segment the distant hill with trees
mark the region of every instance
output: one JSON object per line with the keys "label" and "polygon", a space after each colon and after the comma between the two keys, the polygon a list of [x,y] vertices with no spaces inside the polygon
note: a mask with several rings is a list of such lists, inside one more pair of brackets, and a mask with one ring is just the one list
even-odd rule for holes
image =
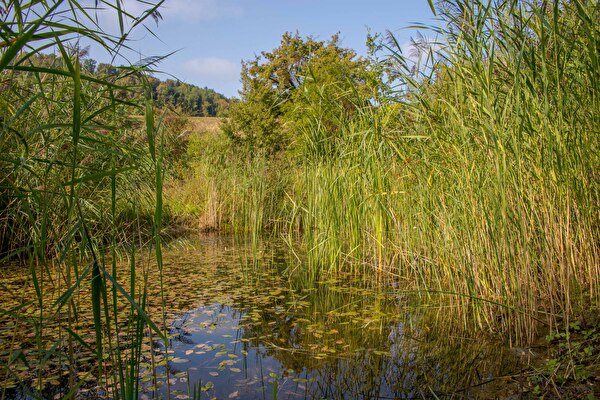
{"label": "distant hill with trees", "polygon": [[[152,90],[153,98],[157,106],[175,108],[191,116],[206,117],[216,117],[223,116],[230,106],[232,100],[208,87],[203,88],[174,79],[161,80],[153,76],[147,76]],[[106,63],[99,63],[95,60],[86,56],[87,51],[84,49],[80,51],[82,58],[82,73],[104,78],[114,77],[112,80],[128,87],[139,85],[139,76],[129,68],[122,68]],[[44,67],[50,67],[62,61],[60,57],[50,54],[38,54],[33,57],[32,63]],[[135,95],[135,91],[126,90],[116,94],[123,100],[129,100]]]}
{"label": "distant hill with trees", "polygon": [[213,117],[222,116],[225,111],[229,108],[231,100],[212,89],[206,87],[202,88],[197,86],[172,79],[162,81],[154,77],[150,77],[150,81],[154,98],[158,106],[168,106],[178,108],[190,115],[201,117]]}

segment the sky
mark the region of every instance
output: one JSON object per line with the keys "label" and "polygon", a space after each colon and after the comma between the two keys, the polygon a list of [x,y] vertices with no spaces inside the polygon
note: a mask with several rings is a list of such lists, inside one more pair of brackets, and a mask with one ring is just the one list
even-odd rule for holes
{"label": "sky", "polygon": [[[408,27],[416,23],[429,24],[435,22],[427,0],[166,0],[160,11],[163,19],[156,24],[150,19],[147,24],[154,34],[148,33],[144,28],[133,32],[129,46],[136,51],[128,57],[134,63],[136,58],[172,54],[158,65],[158,69],[165,72],[161,79],[173,78],[202,87],[211,88],[229,97],[237,96],[240,85],[241,61],[252,59],[263,51],[269,51],[277,47],[283,34],[287,32],[298,32],[302,37],[311,36],[319,40],[326,40],[339,31],[342,46],[354,49],[361,55],[366,55],[365,43],[368,32],[383,33],[387,30],[393,31],[400,43],[408,44],[411,37],[416,35],[416,30]],[[142,10],[139,0],[125,0],[126,7],[133,13]],[[98,49],[91,49],[89,56],[102,62],[104,56]],[[107,14],[103,17],[110,21],[111,16]]]}

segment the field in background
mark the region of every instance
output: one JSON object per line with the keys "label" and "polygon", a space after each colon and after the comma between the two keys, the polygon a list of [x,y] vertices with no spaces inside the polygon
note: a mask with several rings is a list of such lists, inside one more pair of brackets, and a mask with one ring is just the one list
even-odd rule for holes
{"label": "field in background", "polygon": [[189,120],[191,134],[204,134],[208,133],[213,134],[220,134],[220,124],[223,118],[215,117],[188,117],[188,122]]}

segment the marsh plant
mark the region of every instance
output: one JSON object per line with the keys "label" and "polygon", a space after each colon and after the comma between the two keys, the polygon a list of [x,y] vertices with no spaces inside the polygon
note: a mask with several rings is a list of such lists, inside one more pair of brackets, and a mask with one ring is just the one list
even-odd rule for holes
{"label": "marsh plant", "polygon": [[[86,392],[101,396],[136,398],[138,365],[143,338],[148,330],[153,330],[155,339],[163,335],[146,314],[147,302],[144,277],[149,261],[142,267],[133,248],[149,240],[156,250],[153,265],[161,265],[160,251],[162,167],[163,147],[161,141],[160,120],[154,118],[152,102],[145,84],[145,74],[157,59],[152,58],[105,71],[95,71],[87,56],[87,46],[106,52],[114,59],[126,53],[130,33],[147,22],[161,19],[158,8],[162,2],[141,2],[145,9],[140,15],[129,14],[120,1],[80,2],[73,0],[23,2],[19,0],[7,0],[0,3],[0,257],[5,273],[13,273],[11,262],[28,272],[1,289],[9,298],[3,299],[0,315],[3,342],[9,343],[0,355],[1,397],[6,399],[14,389],[32,398],[71,397]],[[129,260],[130,267],[125,276],[117,273],[117,260],[124,257]],[[134,114],[144,115],[145,127],[140,127],[129,118]],[[104,30],[99,21],[115,20],[116,29]]]}
{"label": "marsh plant", "polygon": [[[600,190],[598,63],[600,9],[596,1],[450,0],[430,4],[436,13],[436,24],[424,27],[407,52],[392,34],[368,38],[373,53],[367,60],[342,47],[335,37],[326,42],[286,34],[278,48],[244,64],[241,101],[233,106],[224,130],[231,144],[222,148],[218,174],[210,174],[208,165],[198,161],[196,169],[215,181],[218,221],[239,231],[268,231],[286,235],[290,244],[303,246],[307,253],[306,276],[314,280],[323,275],[345,272],[372,277],[451,307],[455,312],[450,324],[457,331],[485,331],[515,342],[531,342],[541,330],[570,322],[586,308],[598,309],[600,251],[598,246]],[[232,195],[240,179],[252,183],[240,196]],[[238,219],[240,209],[253,218]],[[285,51],[292,43],[297,51]]]}
{"label": "marsh plant", "polygon": [[[409,177],[401,185],[407,195],[399,197],[402,222],[398,229],[405,238],[395,244],[430,261],[410,267],[421,288],[451,292],[463,297],[465,323],[507,333],[511,338],[532,340],[540,323],[554,326],[560,321],[569,321],[589,306],[598,308],[599,262],[599,180],[595,173],[600,165],[598,134],[598,98],[595,89],[600,67],[595,53],[600,43],[597,29],[600,10],[596,2],[582,1],[528,2],[443,1],[438,6],[440,50],[434,55],[428,71],[416,77],[405,70],[402,83],[409,94],[401,95],[404,105],[402,118],[410,138],[394,140],[398,157],[409,162],[404,170]],[[392,40],[392,60],[402,65],[406,61]]]}

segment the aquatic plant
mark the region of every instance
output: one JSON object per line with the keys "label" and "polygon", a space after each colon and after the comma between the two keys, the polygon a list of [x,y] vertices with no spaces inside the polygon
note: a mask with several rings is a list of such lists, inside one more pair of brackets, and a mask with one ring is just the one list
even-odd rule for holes
{"label": "aquatic plant", "polygon": [[598,104],[598,3],[591,1],[520,1],[447,0],[435,3],[437,19],[435,26],[420,26],[424,32],[407,55],[391,33],[377,45],[372,37],[372,48],[381,50],[378,63],[368,64],[391,81],[380,83],[379,90],[368,94],[351,88],[348,81],[304,80],[305,96],[297,101],[284,98],[286,110],[295,110],[292,122],[280,115],[279,125],[297,127],[285,151],[272,155],[248,154],[233,142],[221,150],[219,173],[210,174],[210,166],[200,160],[195,167],[209,180],[213,179],[219,219],[224,227],[234,225],[237,231],[262,232],[266,228],[307,249],[305,278],[314,281],[323,275],[345,272],[372,277],[451,306],[454,312],[450,325],[458,331],[485,331],[518,343],[532,341],[541,330],[571,320],[587,307],[599,308],[600,249],[598,245],[600,184],[596,171],[600,168]]}
{"label": "aquatic plant", "polygon": [[[145,333],[149,328],[162,337],[162,331],[146,315],[147,295],[143,278],[135,274],[138,259],[133,246],[144,237],[153,239],[160,268],[161,197],[163,148],[160,138],[160,121],[155,121],[151,99],[145,90],[144,73],[159,58],[152,58],[121,67],[105,76],[91,73],[85,66],[86,46],[91,44],[115,57],[126,53],[129,33],[149,19],[160,20],[158,9],[162,2],[143,2],[145,10],[136,16],[129,14],[121,2],[97,1],[91,5],[73,0],[46,2],[28,2],[9,0],[0,5],[0,154],[0,259],[4,264],[17,260],[30,272],[22,286],[34,285],[35,291],[33,298],[17,296],[2,302],[3,325],[14,333],[10,349],[2,355],[2,399],[15,387],[34,399],[57,395],[68,398],[84,392],[134,399],[137,393],[140,350]],[[118,250],[127,244],[131,250],[122,251],[130,259],[129,288],[117,273]],[[112,33],[102,27],[98,13],[115,18],[118,28]],[[137,131],[130,117],[134,113],[145,114],[145,128]],[[143,214],[150,214],[151,227],[145,234],[139,223]],[[46,371],[56,363],[67,366],[57,375],[47,375]],[[36,334],[31,348],[21,335],[31,330]],[[93,349],[95,361],[83,356]],[[127,305],[127,312],[118,306],[123,300]]]}
{"label": "aquatic plant", "polygon": [[493,2],[481,1],[443,1],[438,4],[439,27],[434,30],[438,38],[429,67],[415,76],[408,60],[390,37],[391,60],[395,66],[406,66],[399,73],[403,84],[399,99],[405,104],[401,114],[405,129],[392,139],[395,151],[406,164],[401,205],[396,214],[403,217],[399,228],[404,238],[395,245],[429,261],[417,264],[413,277],[421,282],[420,289],[447,291],[463,297],[465,323],[504,333],[515,339],[533,340],[540,322],[553,326],[562,321],[568,321],[588,306],[598,307],[599,249],[597,239],[599,233],[598,214],[599,182],[593,173],[599,166],[598,118],[594,110],[599,103],[595,90],[600,64],[591,49],[598,49],[600,36],[595,28],[600,10],[595,2],[582,1],[543,3],[524,1]]}

